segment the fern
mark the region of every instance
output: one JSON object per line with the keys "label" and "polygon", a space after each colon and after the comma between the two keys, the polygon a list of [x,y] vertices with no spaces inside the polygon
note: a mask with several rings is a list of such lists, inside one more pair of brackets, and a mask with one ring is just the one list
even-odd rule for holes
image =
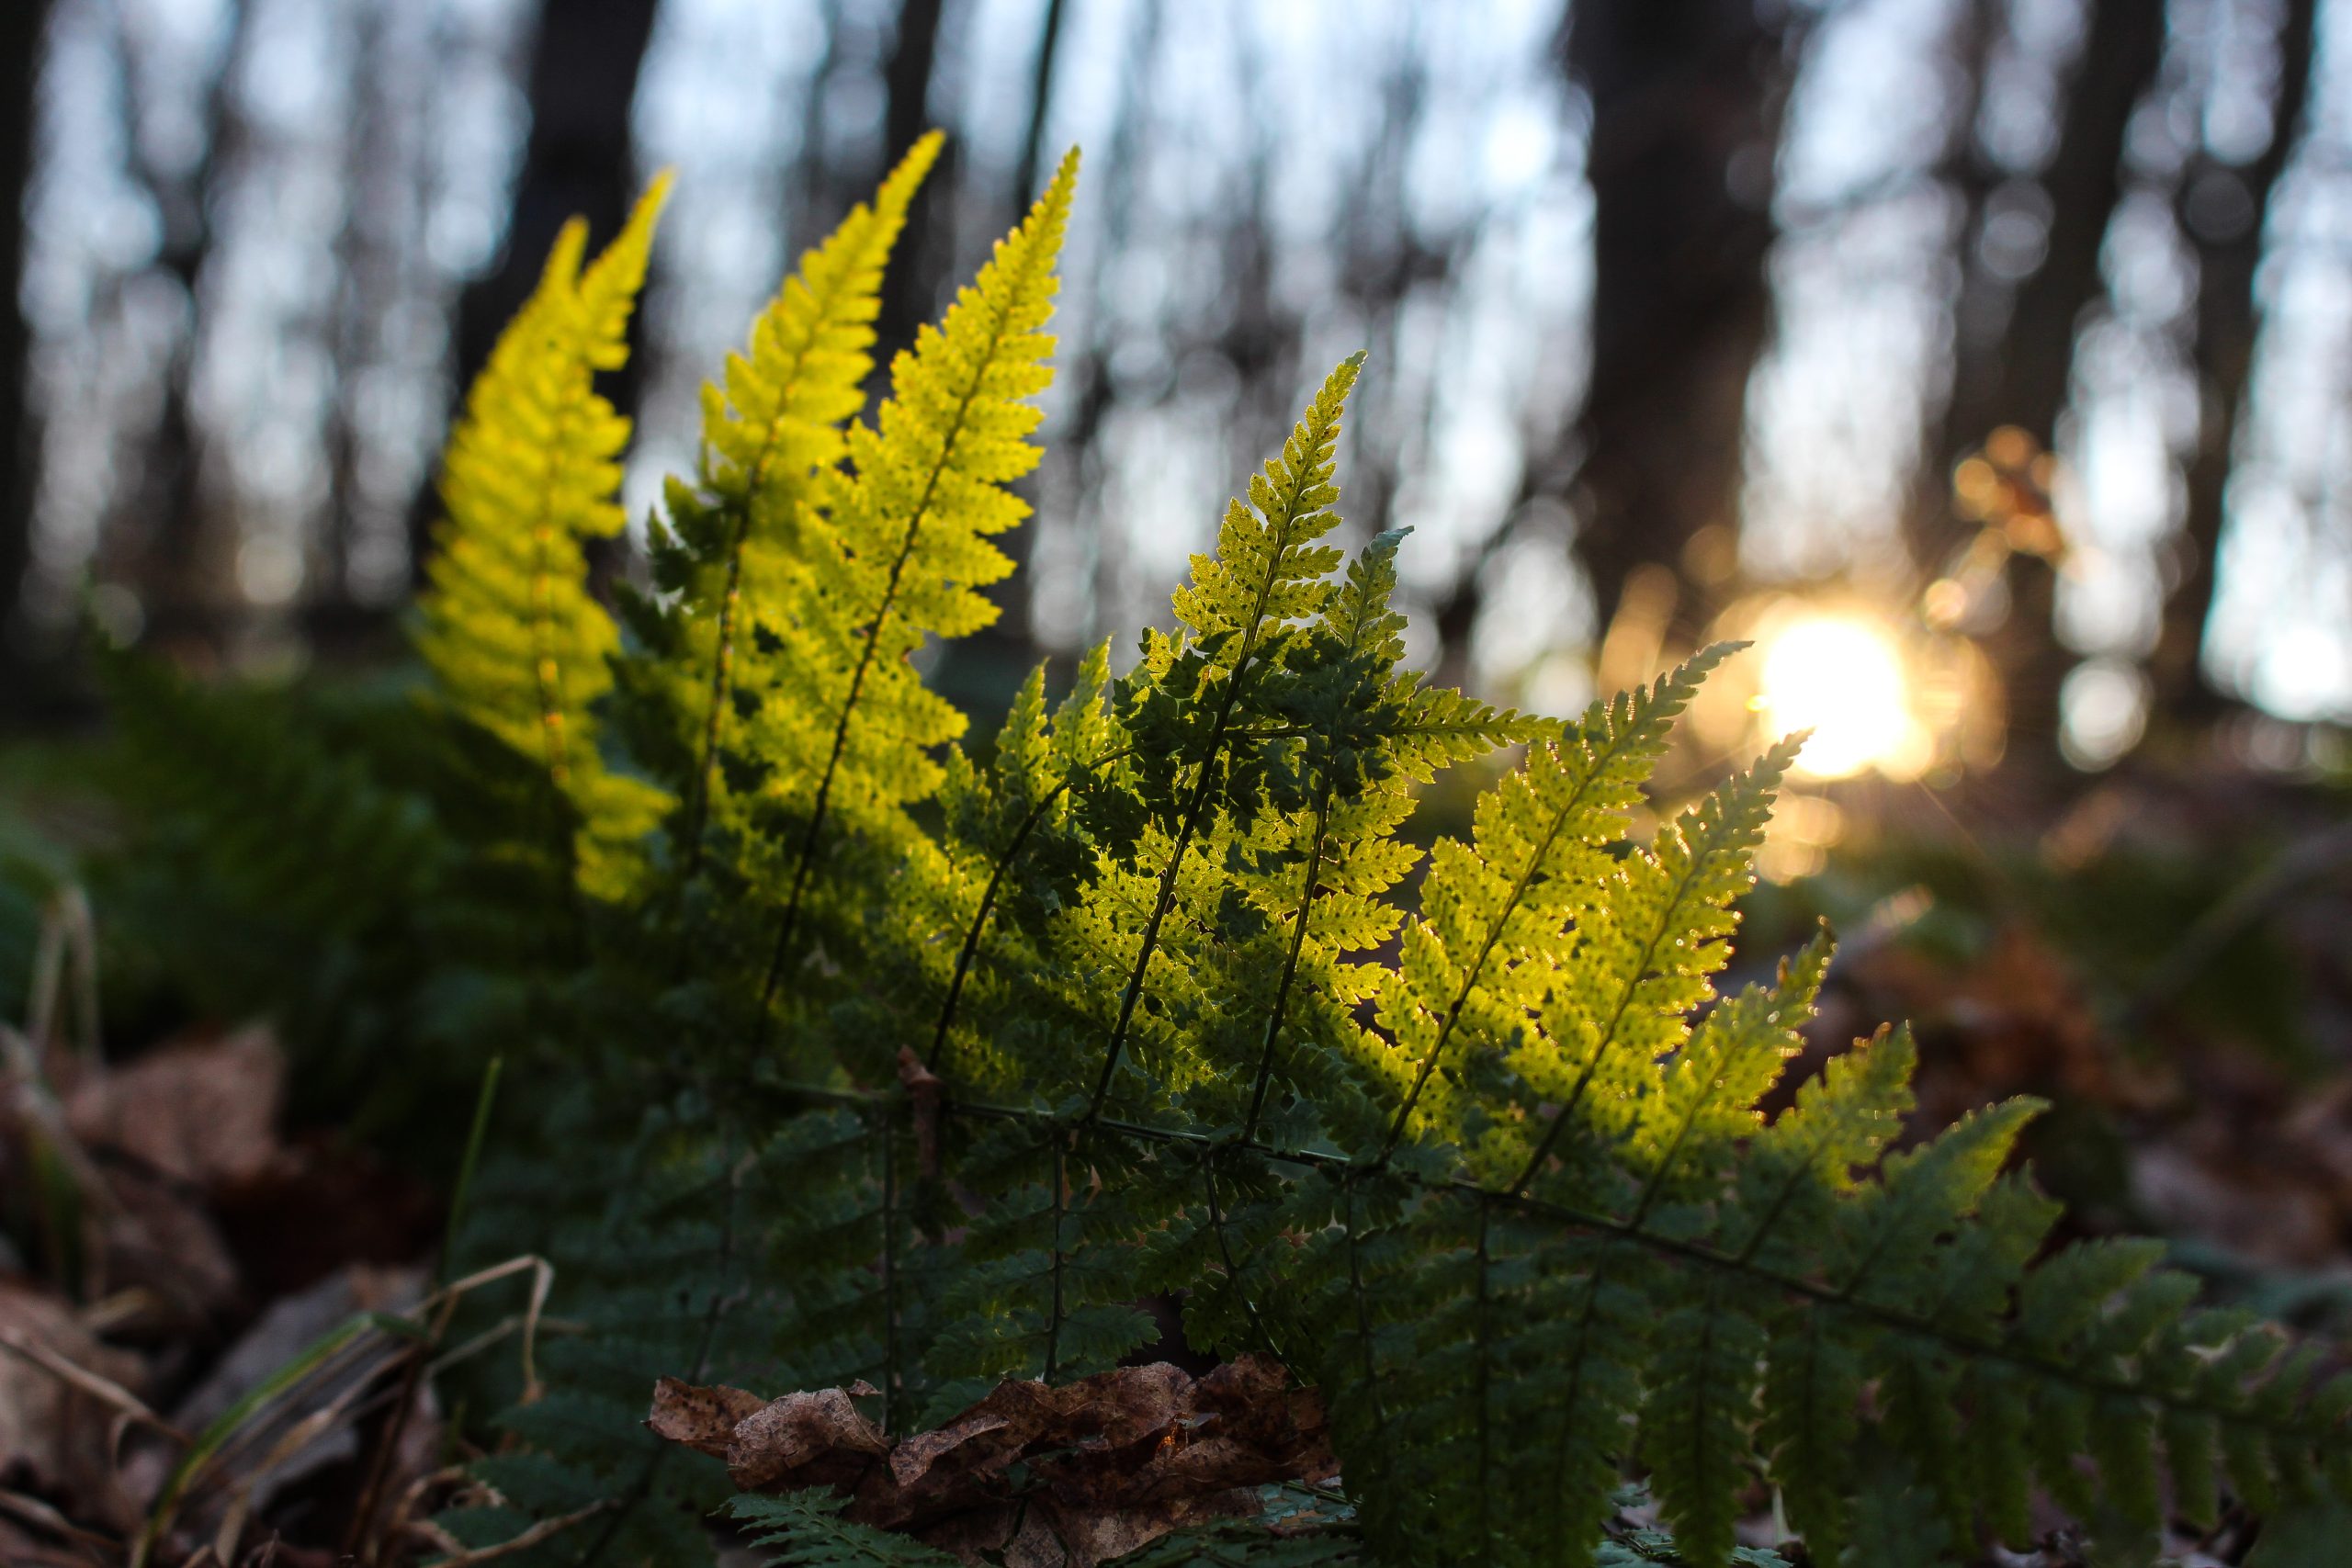
{"label": "fern", "polygon": [[777,1497],[738,1496],[729,1506],[735,1517],[763,1532],[751,1538],[753,1547],[778,1546],[786,1550],[767,1560],[780,1568],[906,1568],[955,1562],[954,1557],[894,1534],[840,1519],[846,1500],[819,1489]]}
{"label": "fern", "polygon": [[[1136,1562],[1772,1562],[1734,1538],[1739,1510],[1769,1486],[1812,1562],[1917,1561],[2022,1537],[2045,1494],[2127,1556],[2151,1542],[2163,1507],[2211,1518],[2227,1493],[2259,1510],[2352,1490],[2352,1385],[2247,1316],[2209,1310],[2141,1244],[2050,1245],[2055,1210],[2012,1161],[2031,1102],[1992,1105],[1905,1147],[1915,1045],[1899,1029],[1856,1044],[1764,1122],[1832,956],[1827,935],[1721,996],[1752,856],[1796,739],[1669,812],[1645,789],[1720,648],[1566,724],[1496,711],[1406,670],[1392,533],[1346,557],[1335,478],[1355,357],[1328,377],[1122,678],[1098,648],[1057,701],[1034,674],[984,755],[910,656],[985,625],[1028,468],[1072,161],[937,327],[899,355],[872,423],[856,418],[879,270],[936,143],[925,141],[786,283],[707,403],[704,462],[669,498],[625,649],[582,581],[580,541],[618,526],[608,499],[621,427],[593,392],[639,275],[656,193],[594,268],[572,231],[469,402],[445,484],[453,520],[421,637],[443,704],[503,762],[421,773],[457,857],[517,853],[503,792],[537,790],[547,854],[578,872],[587,946],[574,973],[524,955],[532,1002],[479,1038],[544,1043],[561,1100],[515,1108],[464,1248],[552,1257],[573,1326],[482,1478],[503,1502],[450,1524],[463,1540],[510,1540],[526,1519],[574,1521],[523,1556],[565,1562],[680,1560],[729,1486],[713,1459],[661,1448],[635,1424],[657,1375],[774,1393],[867,1382],[893,1438],[940,1425],[1008,1379],[1072,1380],[1146,1352],[1161,1332],[1140,1303],[1179,1294],[1192,1347],[1279,1360],[1326,1409],[1346,1496],[1312,1518],[1247,1519],[1146,1543]],[[786,1562],[934,1562],[944,1542],[877,1527],[856,1500],[803,1491],[734,1505]],[[1422,784],[1496,758],[1468,834],[1420,852],[1400,837]],[[1626,1477],[1645,1476],[1672,1539],[1611,1523]],[[622,722],[596,733],[611,655]]]}
{"label": "fern", "polygon": [[745,353],[729,356],[724,384],[704,388],[704,462],[695,484],[673,480],[667,491],[668,521],[654,524],[649,550],[658,597],[633,595],[628,606],[643,648],[622,665],[641,708],[631,735],[638,748],[684,791],[679,834],[687,877],[699,871],[706,827],[714,814],[731,821],[741,809],[727,788],[722,759],[741,755],[734,741],[740,707],[755,705],[782,649],[763,656],[759,645],[785,636],[796,575],[810,570],[817,546],[807,518],[816,475],[837,467],[844,448],[842,423],[863,405],[883,273],[913,197],[939,152],[935,133],[917,144],[879,188],[871,207],[857,207],[823,244],[810,251],[756,321]]}
{"label": "fern", "polygon": [[926,327],[892,365],[892,391],[874,423],[849,429],[846,468],[824,471],[806,522],[809,563],[768,624],[774,656],[764,661],[765,690],[745,744],[763,770],[762,787],[779,831],[752,849],[775,869],[759,881],[781,891],[773,949],[762,982],[762,1021],[786,976],[829,828],[841,827],[880,851],[904,850],[916,835],[903,807],[933,793],[942,775],[927,751],[961,733],[963,716],[923,687],[907,660],[928,638],[967,636],[994,621],[997,611],[978,591],[1012,570],[989,537],[1017,524],[1028,508],[1004,487],[1035,465],[1037,450],[1024,439],[1042,416],[1025,400],[1046,386],[1046,321],[1076,174],[1075,153],[936,329]]}
{"label": "fern", "polygon": [[594,376],[626,361],[626,326],[647,268],[654,226],[669,185],[665,175],[649,190],[613,244],[582,270],[586,227],[576,220],[560,233],[537,288],[498,341],[452,435],[441,485],[448,519],[437,538],[418,643],[450,711],[536,763],[545,778],[537,813],[589,893],[616,898],[630,889],[640,840],[652,823],[659,798],[639,781],[608,769],[598,753],[593,706],[612,683],[606,660],[618,647],[613,619],[586,592],[583,543],[620,533],[626,520],[616,500],[628,424],[594,389]]}

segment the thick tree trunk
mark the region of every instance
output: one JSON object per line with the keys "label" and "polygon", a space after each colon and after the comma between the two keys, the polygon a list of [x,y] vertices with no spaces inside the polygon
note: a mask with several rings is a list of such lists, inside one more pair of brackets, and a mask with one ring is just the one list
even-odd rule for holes
{"label": "thick tree trunk", "polygon": [[[1608,626],[1634,570],[1653,561],[1679,570],[1685,545],[1709,525],[1734,527],[1740,485],[1746,388],[1770,320],[1766,263],[1774,234],[1769,206],[1770,173],[1789,74],[1781,39],[1752,0],[1582,0],[1572,7],[1565,41],[1566,68],[1592,103],[1589,174],[1596,200],[1592,373],[1581,430],[1577,552],[1592,584],[1600,626]],[[1687,592],[1676,620],[1685,629],[1704,618]]]}
{"label": "thick tree trunk", "polygon": [[[492,270],[467,288],[459,301],[456,332],[456,390],[458,396],[486,361],[498,334],[534,287],[560,226],[576,214],[590,223],[592,252],[616,233],[638,193],[631,158],[631,107],[659,0],[546,0],[534,45],[527,88],[531,122],[503,254]],[[412,521],[412,563],[420,581],[439,502],[428,486]],[[634,412],[634,373],[625,368],[605,389],[623,413]]]}
{"label": "thick tree trunk", "polygon": [[2158,716],[2174,724],[2195,725],[2213,717],[2224,701],[2203,670],[2200,657],[2217,579],[2217,557],[2225,521],[2225,496],[2259,326],[2254,292],[2270,195],[2288,160],[2307,106],[2313,59],[2316,0],[2289,0],[2279,36],[2281,75],[2270,143],[2254,162],[2234,169],[2204,159],[2188,170],[2179,187],[2181,225],[2196,245],[2199,265],[2195,361],[2200,397],[2199,436],[2186,470],[2186,514],[2178,546],[2179,574],[2164,606],[2158,642],[2150,663]]}
{"label": "thick tree trunk", "polygon": [[0,692],[9,693],[0,715],[19,706],[31,650],[25,645],[22,600],[30,557],[35,471],[33,442],[26,399],[28,355],[28,326],[17,305],[26,237],[25,205],[29,193],[37,80],[49,0],[17,0],[0,8]]}

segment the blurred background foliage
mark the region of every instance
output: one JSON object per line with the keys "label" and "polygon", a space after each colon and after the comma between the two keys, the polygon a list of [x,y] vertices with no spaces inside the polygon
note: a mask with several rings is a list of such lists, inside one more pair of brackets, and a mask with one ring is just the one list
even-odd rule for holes
{"label": "blurred background foliage", "polygon": [[[785,269],[925,126],[945,127],[950,151],[916,208],[879,324],[886,354],[936,311],[1072,141],[1088,150],[1035,504],[996,627],[933,657],[932,679],[989,724],[1023,671],[1109,634],[1124,660],[1237,486],[1330,362],[1372,350],[1341,460],[1350,529],[1414,528],[1400,562],[1417,661],[1487,698],[1563,714],[1726,635],[1758,643],[1695,712],[1679,787],[1799,725],[1817,734],[1766,852],[1748,961],[1761,966],[1826,912],[1849,944],[1821,1049],[1893,1016],[1918,1020],[1928,1060],[1923,1122],[2018,1089],[2058,1098],[2034,1152],[2084,1227],[2151,1226],[2284,1310],[2326,1319],[2352,1291],[2352,0],[15,0],[0,15],[0,1007],[20,1014],[41,927],[85,885],[96,904],[114,1020],[133,1037],[273,997],[350,1072],[430,1020],[371,1008],[398,986],[415,794],[387,769],[406,701],[401,619],[435,523],[434,462],[456,398],[571,212],[606,234],[653,168],[680,176],[619,403],[639,422],[626,493],[639,520],[693,451],[696,390]],[[383,878],[350,908],[288,908],[264,931],[221,913],[304,852],[300,821],[191,844],[135,828],[176,789],[235,795],[292,716],[361,793]],[[157,653],[107,727],[92,695],[98,645]],[[193,739],[140,682],[219,687]],[[1473,780],[1432,794],[1417,835],[1460,822]],[[435,1006],[465,1010],[464,976],[443,976]]]}

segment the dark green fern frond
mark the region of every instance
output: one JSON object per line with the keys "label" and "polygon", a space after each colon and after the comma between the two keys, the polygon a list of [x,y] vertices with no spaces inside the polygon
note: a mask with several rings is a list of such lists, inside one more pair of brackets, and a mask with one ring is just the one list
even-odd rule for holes
{"label": "dark green fern frond", "polygon": [[753,1548],[780,1548],[780,1553],[764,1558],[777,1568],[927,1568],[957,1562],[956,1558],[917,1542],[908,1536],[884,1531],[839,1517],[849,1499],[818,1488],[777,1496],[739,1495],[728,1506],[730,1516],[755,1531],[748,1542]]}

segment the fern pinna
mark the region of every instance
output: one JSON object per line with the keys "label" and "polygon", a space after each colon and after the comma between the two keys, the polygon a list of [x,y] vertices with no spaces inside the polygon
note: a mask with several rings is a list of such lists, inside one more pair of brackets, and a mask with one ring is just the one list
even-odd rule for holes
{"label": "fern pinna", "polygon": [[[679,1561],[730,1488],[721,1461],[639,1429],[656,1377],[779,1394],[850,1386],[890,1438],[937,1427],[1008,1382],[1103,1375],[1161,1337],[1144,1303],[1177,1295],[1193,1348],[1280,1363],[1326,1410],[1340,1481],[1225,1496],[1245,1517],[1147,1540],[1136,1562],[1587,1563],[1649,1548],[1606,1531],[1628,1480],[1646,1485],[1687,1563],[1780,1561],[1733,1530],[1766,1499],[1809,1562],[1927,1561],[2026,1540],[2044,1495],[2128,1560],[2170,1515],[2295,1507],[2352,1486],[2352,1382],[2244,1314],[2203,1309],[2143,1244],[2048,1245],[2054,1212],[2010,1159],[2031,1103],[2000,1103],[1903,1147],[1914,1047],[1894,1030],[1837,1057],[1768,1122],[1756,1109],[1792,1058],[1831,953],[1826,936],[1724,996],[1736,907],[1794,739],[1637,838],[1630,830],[1679,716],[1725,648],[1564,723],[1494,710],[1404,669],[1393,532],[1345,555],[1334,472],[1357,356],[1330,373],[1123,676],[1097,648],[1059,698],[1035,674],[982,753],[912,656],[988,624],[1033,446],[1074,154],[943,321],[896,355],[876,415],[860,418],[883,267],[937,142],[926,140],[786,283],[705,402],[704,459],[650,525],[650,575],[618,639],[582,580],[580,541],[609,532],[621,426],[593,391],[642,271],[659,191],[593,266],[570,231],[468,404],[444,484],[451,517],[422,622],[439,705],[490,766],[436,775],[447,832],[566,866],[565,908],[514,906],[513,921],[577,919],[587,963],[527,1017],[561,1097],[511,1123],[463,1245],[552,1255],[572,1323],[481,1476],[496,1502],[447,1521],[459,1540],[533,1561]],[[734,1513],[792,1562],[1096,1560],[1096,1548],[1037,1533],[1060,1501],[1008,1476],[999,1507],[949,1530],[888,1525],[844,1485],[738,1498]],[[1420,784],[1497,753],[1510,764],[1477,800],[1471,835],[1421,852],[1400,836]],[[461,809],[482,779],[537,779],[537,819]]]}

